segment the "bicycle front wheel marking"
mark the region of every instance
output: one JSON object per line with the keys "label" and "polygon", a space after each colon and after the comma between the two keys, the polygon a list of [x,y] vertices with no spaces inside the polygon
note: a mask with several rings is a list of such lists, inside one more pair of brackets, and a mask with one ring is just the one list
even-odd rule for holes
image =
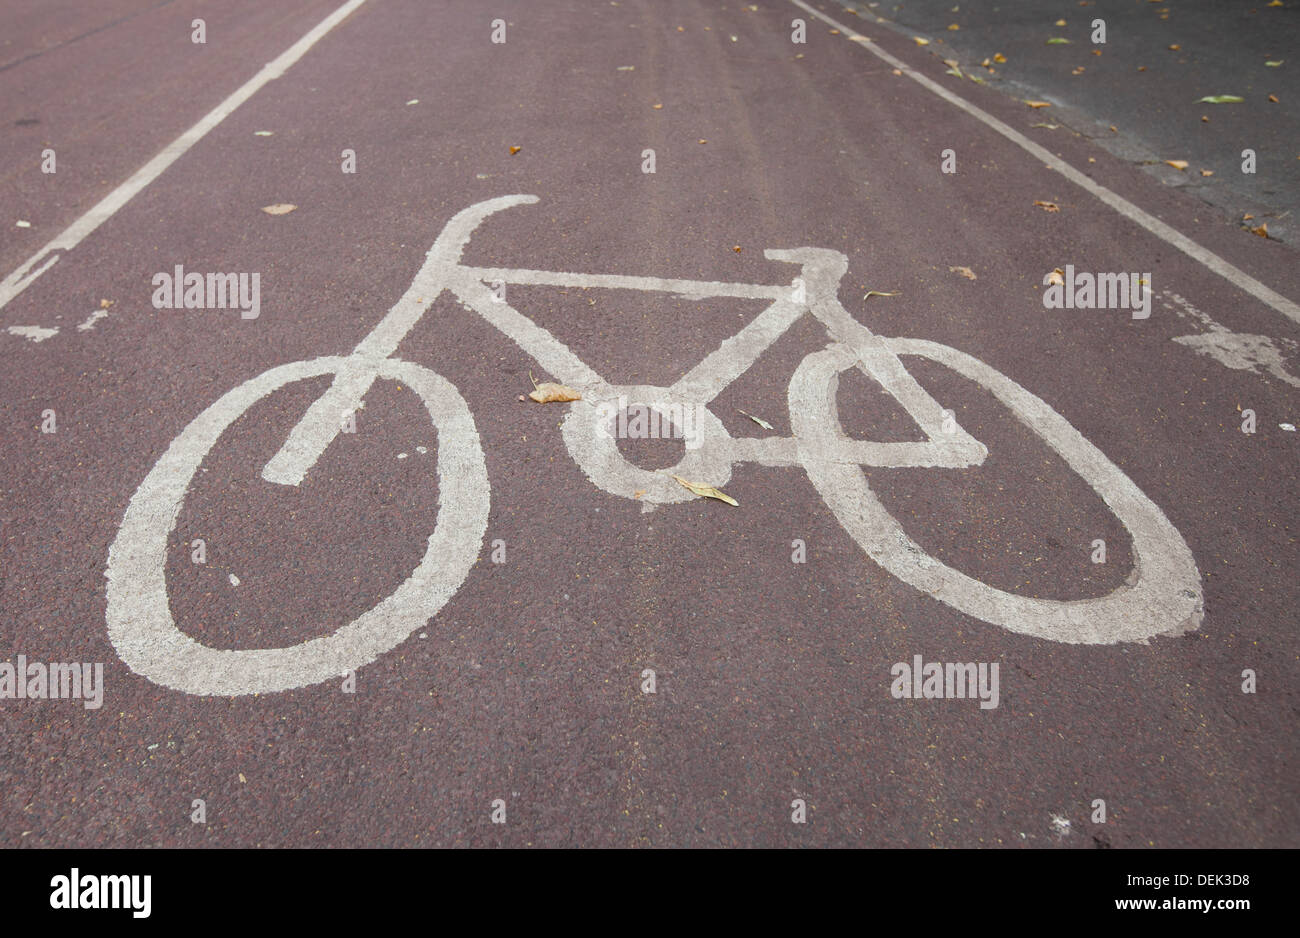
{"label": "bicycle front wheel marking", "polygon": [[939,363],[986,389],[1065,461],[1102,499],[1132,537],[1134,569],[1126,584],[1100,598],[1062,601],[1020,596],[986,585],[930,556],[908,536],[871,491],[861,466],[835,460],[836,443],[843,438],[833,400],[827,399],[831,376],[844,368],[846,359],[829,350],[807,356],[790,383],[790,414],[802,462],[812,482],[843,527],[873,560],[904,582],[969,615],[1012,631],[1059,642],[1097,644],[1145,640],[1157,634],[1181,634],[1199,627],[1204,612],[1199,573],[1193,557],[1181,535],[1158,507],[1112,462],[1050,406],[1011,379],[970,355],[931,341],[894,338],[884,342],[897,355],[917,355]]}
{"label": "bicycle front wheel marking", "polygon": [[409,578],[381,603],[335,632],[290,647],[247,650],[213,649],[180,632],[171,615],[166,588],[167,547],[189,486],[199,466],[225,430],[257,402],[288,383],[337,372],[346,360],[336,356],[278,366],[232,389],[192,421],[164,453],[132,498],[108,557],[107,616],[109,638],[127,667],[156,683],[191,694],[229,696],[289,690],[336,678],[367,664],[394,647],[434,616],[463,583],[480,549],[487,525],[490,497],[485,458],[471,412],[454,385],[426,368],[396,359],[385,360],[379,376],[402,381],[421,398],[437,430],[438,513],[426,553]]}

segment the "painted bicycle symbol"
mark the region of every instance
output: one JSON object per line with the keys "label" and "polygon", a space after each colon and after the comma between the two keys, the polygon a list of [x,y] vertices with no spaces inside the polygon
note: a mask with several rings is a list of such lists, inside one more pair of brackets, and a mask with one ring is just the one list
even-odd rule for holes
{"label": "painted bicycle symbol", "polygon": [[[1059,642],[1105,644],[1194,629],[1203,615],[1199,571],[1181,533],[1128,477],[1045,402],[990,366],[949,346],[918,339],[879,337],[848,314],[836,297],[848,259],[838,251],[813,248],[765,251],[768,260],[800,265],[800,274],[786,285],[764,285],[467,266],[460,259],[473,232],[493,213],[538,201],[533,195],[511,195],[479,202],[449,220],[405,293],[351,353],[279,365],[233,388],[195,418],[169,446],[131,498],[108,558],[107,618],[109,638],[127,667],[159,684],[198,696],[278,692],[328,680],[372,662],[426,624],[462,586],[480,550],[488,524],[490,492],[484,453],[471,410],[455,386],[428,368],[393,357],[399,344],[444,290],[503,332],[557,380],[580,391],[583,399],[570,403],[561,430],[568,452],[594,485],[613,495],[668,505],[694,498],[664,472],[649,472],[625,460],[600,420],[614,401],[632,398],[664,413],[692,406],[698,415],[695,441],[671,472],[722,487],[739,462],[802,468],[844,529],[873,561],[901,580],[962,612],[1014,632]],[[195,473],[227,428],[253,405],[291,382],[332,374],[334,382],[308,409],[262,472],[263,480],[284,485],[299,485],[341,429],[340,415],[354,412],[376,380],[400,381],[420,398],[437,432],[438,514],[423,558],[407,580],[370,610],[330,634],[289,647],[237,650],[206,647],[178,629],[170,611],[165,574],[168,541]],[[1028,427],[1097,493],[1131,536],[1134,568],[1126,582],[1104,597],[1048,601],[990,587],[933,557],[909,537],[871,491],[862,467],[974,467],[982,464],[988,452],[909,374],[900,356],[925,357],[982,386]],[[699,297],[736,297],[771,301],[759,315],[668,388],[610,384],[543,328],[499,298],[488,284],[493,283],[642,290]],[[802,359],[787,387],[791,437],[737,438],[705,407],[804,314],[823,323],[832,342]],[[840,374],[857,367],[896,400],[929,438],[926,442],[873,442],[848,439],[838,422],[836,392]]]}

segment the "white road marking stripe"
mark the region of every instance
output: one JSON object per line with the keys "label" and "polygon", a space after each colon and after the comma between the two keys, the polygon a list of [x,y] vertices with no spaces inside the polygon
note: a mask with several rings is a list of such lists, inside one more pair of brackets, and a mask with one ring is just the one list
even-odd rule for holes
{"label": "white road marking stripe", "polygon": [[272,79],[279,77],[296,62],[321,38],[367,0],[349,0],[229,96],[142,167],[3,280],[0,284],[0,310],[59,260],[62,255],[47,256],[57,251],[70,251],[156,178],[239,106]]}
{"label": "white road marking stripe", "polygon": [[702,281],[636,276],[589,274],[506,268],[488,268],[463,266],[459,269],[487,282],[500,281],[507,284],[524,285],[545,285],[666,292],[697,298],[714,297],[731,297],[755,299],[777,299],[790,296],[791,285],[771,285]]}
{"label": "white road marking stripe", "polygon": [[906,64],[882,49],[868,38],[812,7],[802,0],[790,0],[793,4],[839,30],[848,38],[940,97],[959,108],[1020,147],[1124,216],[1293,321],[1300,324],[1300,306],[1143,210],[1095,181],[1009,126]]}

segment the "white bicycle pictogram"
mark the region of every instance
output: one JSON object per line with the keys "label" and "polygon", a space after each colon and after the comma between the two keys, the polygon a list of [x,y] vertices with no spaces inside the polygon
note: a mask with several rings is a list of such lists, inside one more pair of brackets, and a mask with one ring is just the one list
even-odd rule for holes
{"label": "white bicycle pictogram", "polygon": [[[1199,571],[1182,535],[1133,482],[1050,406],[1001,373],[969,355],[928,340],[879,337],[848,314],[836,296],[848,259],[838,251],[814,248],[764,251],[766,259],[801,265],[790,284],[764,285],[467,266],[460,258],[473,232],[491,214],[538,199],[515,194],[480,202],[457,213],[441,231],[409,289],[349,355],[324,357],[274,367],[232,389],[196,417],[169,446],[131,498],[108,558],[107,617],[109,638],[127,667],[159,684],[195,695],[237,695],[288,690],[329,680],[370,663],[427,624],[464,583],[487,534],[490,493],[485,458],[473,416],[456,386],[424,366],[393,357],[399,344],[445,290],[508,336],[557,380],[580,391],[583,399],[570,403],[560,430],[569,453],[595,486],[611,494],[663,505],[695,498],[667,473],[722,487],[738,462],[802,468],[845,530],[877,564],[906,583],[975,618],[1019,633],[1059,642],[1099,644],[1138,640],[1195,629],[1203,616]],[[261,474],[269,482],[297,486],[341,430],[340,416],[355,411],[376,379],[399,381],[420,397],[437,431],[438,513],[427,551],[408,579],[370,610],[334,632],[290,647],[240,650],[208,648],[179,630],[170,612],[165,573],[168,543],[192,479],[225,430],[253,405],[288,383],[329,374],[334,382],[309,408]],[[988,452],[909,374],[899,357],[927,358],[982,386],[1028,426],[1094,490],[1131,535],[1134,568],[1125,583],[1104,597],[1052,601],[1018,595],[982,583],[933,557],[911,539],[872,493],[862,467],[969,467],[981,465]],[[697,297],[736,297],[771,301],[759,315],[670,387],[615,386],[596,373],[554,336],[499,298],[488,283],[643,290]],[[733,438],[705,405],[756,362],[763,352],[805,313],[823,322],[833,342],[801,360],[788,385],[791,437]],[[601,411],[622,396],[668,414],[689,406],[698,414],[695,440],[675,468],[651,473],[625,460],[602,422]],[[851,441],[838,424],[836,396],[838,375],[856,366],[898,401],[929,439],[925,442]]]}

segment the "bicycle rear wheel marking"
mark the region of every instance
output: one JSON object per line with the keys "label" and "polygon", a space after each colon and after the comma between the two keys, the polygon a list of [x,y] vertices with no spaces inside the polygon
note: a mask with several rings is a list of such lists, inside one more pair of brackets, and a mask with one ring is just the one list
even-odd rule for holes
{"label": "bicycle rear wheel marking", "polygon": [[180,632],[172,618],[166,590],[167,544],[194,473],[225,430],[255,403],[290,382],[338,372],[345,359],[327,357],[275,367],[229,391],[194,419],[167,449],[131,499],[108,559],[107,615],[109,638],[126,666],[154,682],[189,694],[230,696],[288,690],[335,678],[377,659],[433,617],[462,584],[478,554],[487,525],[490,496],[485,460],[473,418],[463,398],[449,381],[420,366],[393,358],[380,364],[379,376],[403,381],[421,398],[436,428],[439,508],[427,551],[409,578],[374,608],[332,633],[290,647],[247,650],[213,649]]}
{"label": "bicycle rear wheel marking", "polygon": [[790,385],[790,414],[803,463],[816,489],[853,539],[890,574],[967,614],[1019,633],[1060,642],[1098,644],[1144,640],[1158,634],[1181,634],[1199,626],[1203,613],[1199,573],[1186,542],[1157,506],[1114,464],[1052,408],[1011,379],[969,355],[938,343],[913,339],[885,339],[892,353],[919,355],[939,363],[984,387],[1060,456],[1099,495],[1133,538],[1134,571],[1127,584],[1103,597],[1065,602],[1021,596],[991,587],[931,557],[908,536],[871,491],[861,467],[834,459],[835,445],[844,436],[835,415],[835,401],[826,399],[833,377],[852,360],[834,350],[810,354],[799,367]]}

